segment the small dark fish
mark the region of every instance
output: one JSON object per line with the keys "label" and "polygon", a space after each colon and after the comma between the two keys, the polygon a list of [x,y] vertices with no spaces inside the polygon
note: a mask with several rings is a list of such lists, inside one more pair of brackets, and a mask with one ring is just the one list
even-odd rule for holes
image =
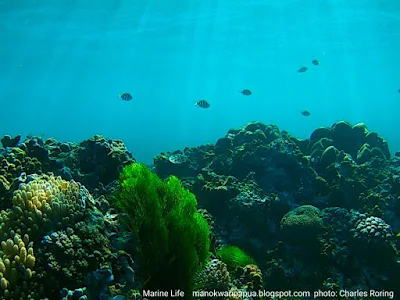
{"label": "small dark fish", "polygon": [[312,64],[318,66],[319,65],[319,61],[317,59],[313,59],[315,60],[312,60]]}
{"label": "small dark fish", "polygon": [[122,93],[124,94],[120,94],[119,96],[122,100],[127,101],[129,101],[133,99],[132,95],[129,93]]}
{"label": "small dark fish", "polygon": [[252,93],[249,89],[245,89],[241,91],[242,94],[247,96],[252,95]]}
{"label": "small dark fish", "polygon": [[210,107],[210,104],[205,100],[200,100],[196,102],[195,101],[195,105],[199,106],[198,107],[206,109]]}
{"label": "small dark fish", "polygon": [[398,89],[399,94],[400,93],[400,89]]}
{"label": "small dark fish", "polygon": [[305,66],[302,66],[301,68],[297,70],[297,72],[302,73],[307,71],[309,69]]}
{"label": "small dark fish", "polygon": [[310,116],[311,114],[309,111],[305,110],[300,113],[304,116]]}

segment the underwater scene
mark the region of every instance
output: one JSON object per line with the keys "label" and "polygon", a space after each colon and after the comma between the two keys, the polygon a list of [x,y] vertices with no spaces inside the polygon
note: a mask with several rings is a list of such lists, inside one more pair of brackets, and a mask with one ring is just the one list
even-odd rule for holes
{"label": "underwater scene", "polygon": [[0,300],[44,300],[219,299],[223,300],[258,299],[400,299],[400,1],[290,0],[149,0],[145,1],[113,0],[86,1],[66,0],[0,0],[0,105],[1,109],[0,146]]}

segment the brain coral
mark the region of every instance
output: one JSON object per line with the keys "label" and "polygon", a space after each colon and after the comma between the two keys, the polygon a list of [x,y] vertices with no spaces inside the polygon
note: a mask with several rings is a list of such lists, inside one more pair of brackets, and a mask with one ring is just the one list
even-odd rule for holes
{"label": "brain coral", "polygon": [[310,242],[315,241],[318,234],[322,231],[323,227],[323,223],[319,209],[313,206],[309,205],[305,205],[296,208],[284,215],[281,221],[281,231],[283,240],[288,243],[293,244],[306,244]]}

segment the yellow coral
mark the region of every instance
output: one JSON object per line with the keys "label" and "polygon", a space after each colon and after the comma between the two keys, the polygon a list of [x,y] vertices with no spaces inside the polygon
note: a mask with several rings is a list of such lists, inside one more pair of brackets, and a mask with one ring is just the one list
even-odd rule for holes
{"label": "yellow coral", "polygon": [[58,177],[50,176],[47,180],[39,178],[30,182],[27,184],[21,184],[18,190],[14,192],[13,201],[14,206],[19,207],[23,210],[30,212],[29,216],[33,218],[35,217],[42,218],[44,214],[53,213],[64,214],[68,213],[70,209],[75,207],[80,199],[80,192],[82,188],[80,184],[73,181],[68,182]]}
{"label": "yellow coral", "polygon": [[4,273],[6,271],[6,267],[3,261],[0,261],[0,273]]}
{"label": "yellow coral", "polygon": [[3,277],[2,279],[1,277],[0,284],[0,285],[2,289],[7,289],[8,283],[8,281]]}
{"label": "yellow coral", "polygon": [[93,201],[88,191],[78,183],[71,181],[66,181],[58,177],[44,175],[33,180],[26,184],[20,184],[19,188],[14,193],[12,201],[14,208],[0,211],[0,298],[5,299],[11,297],[15,299],[39,299],[44,287],[34,280],[36,272],[34,271],[36,260],[33,245],[33,241],[41,237],[48,229],[61,224],[75,222],[83,216],[85,205],[87,200]]}
{"label": "yellow coral", "polygon": [[253,264],[248,264],[244,269],[244,278],[249,282],[247,282],[249,286],[250,286],[252,290],[258,290],[262,289],[263,285],[263,282],[261,270],[257,266]]}
{"label": "yellow coral", "polygon": [[26,266],[29,267],[33,267],[34,265],[36,260],[34,256],[30,254],[27,257],[26,262]]}

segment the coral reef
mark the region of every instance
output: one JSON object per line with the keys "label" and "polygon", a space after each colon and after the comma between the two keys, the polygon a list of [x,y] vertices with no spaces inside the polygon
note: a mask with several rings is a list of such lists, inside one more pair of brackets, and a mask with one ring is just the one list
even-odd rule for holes
{"label": "coral reef", "polygon": [[[13,208],[0,211],[1,226],[0,231],[2,251],[1,264],[1,285],[3,297],[7,298],[22,297],[37,299],[58,292],[54,290],[59,282],[52,283],[52,277],[54,270],[63,271],[62,275],[66,275],[74,278],[74,283],[78,280],[82,273],[73,271],[84,271],[85,267],[78,269],[70,268],[73,262],[85,265],[85,260],[91,253],[86,253],[89,248],[84,248],[82,244],[77,247],[70,239],[81,239],[73,234],[73,230],[67,226],[79,227],[80,222],[84,222],[86,216],[90,211],[90,206],[94,206],[94,200],[85,187],[73,181],[66,181],[58,177],[43,175],[39,176],[31,176],[31,181],[20,184],[12,199]],[[46,259],[46,255],[50,255],[50,252],[44,251],[40,242],[43,236],[45,241],[57,243],[56,250],[64,251],[57,261],[52,263]],[[54,266],[64,260],[68,261],[66,253],[75,251],[81,251],[77,261],[72,260],[63,268]],[[67,227],[68,232],[62,235],[53,231]],[[101,260],[104,253],[99,253],[97,260]],[[98,243],[97,248],[103,247],[104,243]],[[87,224],[82,224],[85,232]],[[50,237],[45,236],[51,231]],[[81,238],[88,238],[84,234]]]}
{"label": "coral reef", "polygon": [[372,290],[400,292],[400,233],[400,151],[391,156],[387,142],[375,132],[369,132],[365,124],[350,124],[341,120],[330,127],[318,128],[306,139],[299,139],[273,125],[252,122],[240,128],[230,130],[214,143],[159,154],[154,159],[154,169],[137,163],[122,141],[108,139],[98,135],[80,143],[60,142],[52,138],[9,136],[1,137],[0,165],[0,299],[105,299],[114,300],[143,299],[143,290],[164,290],[179,288],[185,291],[187,299],[259,299],[258,290],[318,290],[333,293],[343,290]]}
{"label": "coral reef", "polygon": [[86,275],[111,260],[110,243],[104,230],[104,221],[105,217],[96,207],[96,201],[84,186],[72,180],[67,181],[53,175],[38,175],[34,174],[27,176],[13,193],[12,206],[0,212],[0,237],[1,245],[0,256],[1,297],[5,299],[58,299],[61,288],[68,287],[82,286]]}
{"label": "coral reef", "polygon": [[[330,127],[316,129],[308,139],[302,140],[280,130],[276,126],[253,122],[238,129],[233,129],[215,143],[158,155],[154,159],[156,173],[163,178],[172,175],[178,176],[189,190],[195,194],[200,206],[213,214],[214,230],[222,244],[235,244],[242,248],[258,261],[265,261],[260,266],[264,274],[264,284],[282,289],[322,289],[337,286],[342,289],[371,288],[396,290],[395,283],[400,273],[398,250],[399,242],[394,233],[400,231],[400,186],[399,182],[400,160],[398,156],[392,157],[386,141],[376,133],[368,131],[364,124],[351,125],[346,122],[337,122]],[[179,165],[170,163],[169,157],[178,154],[185,157]],[[380,267],[376,261],[382,254],[385,258]],[[387,280],[378,280],[374,274],[379,274]],[[346,276],[354,279],[345,281]],[[269,254],[265,257],[266,248]]]}
{"label": "coral reef", "polygon": [[29,137],[20,144],[18,138],[13,139],[4,137],[2,143],[5,149],[0,151],[0,208],[6,208],[11,206],[11,203],[6,201],[11,197],[12,193],[24,179],[26,176],[34,174],[52,173],[66,180],[74,180],[81,183],[91,191],[97,194],[106,193],[105,187],[118,179],[118,175],[122,167],[134,161],[132,155],[126,148],[122,141],[116,140],[108,140],[101,136],[97,135],[79,144],[67,143],[61,143],[52,138],[44,140],[39,137]]}

